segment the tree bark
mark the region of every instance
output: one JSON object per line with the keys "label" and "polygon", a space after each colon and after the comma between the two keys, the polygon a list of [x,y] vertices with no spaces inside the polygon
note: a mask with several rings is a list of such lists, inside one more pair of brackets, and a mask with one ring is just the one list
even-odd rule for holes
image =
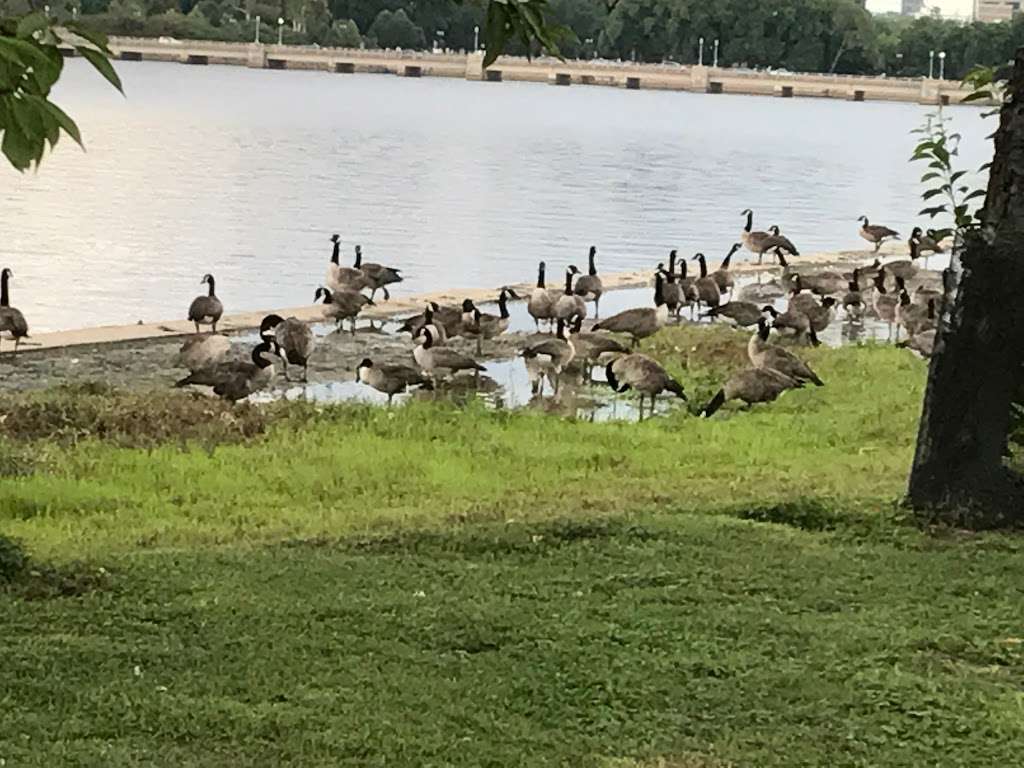
{"label": "tree bark", "polygon": [[1024,525],[1024,482],[1009,470],[1005,460],[1012,404],[1021,387],[1021,372],[1024,365],[1024,49],[1018,50],[1005,101],[1001,110],[981,229],[966,232],[956,248],[952,266],[947,272],[947,285],[956,283],[955,298],[947,291],[926,389],[915,458],[909,482],[908,503],[926,518],[976,528]]}

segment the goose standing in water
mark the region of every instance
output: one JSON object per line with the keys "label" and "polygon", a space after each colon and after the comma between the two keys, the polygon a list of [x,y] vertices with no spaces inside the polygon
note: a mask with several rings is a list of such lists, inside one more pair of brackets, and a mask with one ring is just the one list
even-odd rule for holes
{"label": "goose standing in water", "polygon": [[748,356],[753,366],[757,368],[765,368],[776,371],[797,381],[810,381],[817,386],[824,386],[823,382],[806,363],[787,350],[769,342],[770,329],[766,320],[762,318],[759,322],[757,331],[748,342]]}
{"label": "goose standing in water", "polygon": [[533,394],[537,395],[543,393],[543,379],[547,378],[553,389],[554,395],[558,393],[561,373],[575,358],[576,352],[573,343],[566,335],[565,321],[559,318],[555,337],[527,346],[520,354],[524,359]]}
{"label": "goose standing in water", "polygon": [[303,370],[302,382],[308,381],[308,360],[316,346],[316,337],[308,324],[294,317],[285,319],[275,314],[265,317],[261,326],[261,336],[265,331],[270,331],[279,348],[283,363],[285,380],[291,381],[288,369],[289,365],[301,366]]}
{"label": "goose standing in water", "polygon": [[582,275],[575,280],[574,292],[585,301],[593,301],[595,308],[595,318],[599,316],[599,302],[603,292],[603,284],[596,267],[596,247],[591,245],[588,258],[588,275]]}
{"label": "goose standing in water", "polygon": [[719,289],[720,294],[725,294],[727,290],[731,297],[734,290],[735,284],[733,276],[729,271],[732,256],[742,247],[742,243],[735,243],[724,258],[718,270],[711,274]]}
{"label": "goose standing in water", "polygon": [[586,305],[584,299],[573,292],[573,277],[580,271],[574,266],[569,266],[566,271],[564,293],[556,300],[553,310],[553,316],[555,320],[562,320],[567,323],[572,322],[576,317],[586,318]]}
{"label": "goose standing in water", "polygon": [[21,311],[14,307],[10,306],[9,283],[14,273],[8,268],[4,268],[0,273],[0,341],[5,336],[14,341],[13,356],[16,356],[21,339],[29,337],[27,321]]}
{"label": "goose standing in water", "polygon": [[585,376],[589,379],[592,373],[592,365],[601,363],[604,356],[612,354],[626,354],[629,350],[613,338],[607,335],[599,333],[582,331],[582,318],[577,318],[573,327],[570,339],[574,348],[576,360],[580,361]]}
{"label": "goose standing in water", "polygon": [[742,370],[732,375],[719,391],[701,412],[702,418],[709,418],[721,408],[728,400],[741,400],[749,407],[757,403],[771,402],[777,399],[781,394],[790,389],[802,388],[804,383],[772,369],[755,367]]}
{"label": "goose standing in water", "polygon": [[417,338],[421,329],[425,326],[430,326],[432,331],[435,345],[443,346],[447,342],[448,338],[460,335],[462,331],[462,311],[454,307],[440,305],[436,302],[430,300],[422,313],[405,319],[398,328],[397,333],[409,332],[413,339]]}
{"label": "goose standing in water", "polygon": [[867,216],[862,215],[858,219],[862,224],[859,233],[861,237],[874,245],[874,252],[877,253],[884,242],[889,239],[898,239],[899,233],[886,226],[870,224],[869,220]]}
{"label": "goose standing in water", "polygon": [[274,360],[280,360],[275,342],[263,340],[253,348],[250,361],[232,361],[219,363],[194,372],[175,383],[176,387],[195,385],[212,387],[215,394],[232,402],[243,399],[271,384],[275,374]]}
{"label": "goose standing in water", "polygon": [[654,308],[638,308],[626,310],[610,317],[593,326],[592,331],[603,330],[618,333],[628,334],[632,339],[632,347],[636,348],[641,340],[653,335],[663,328],[668,318],[668,310],[664,298],[664,279],[659,271],[655,276]]}
{"label": "goose standing in water", "polygon": [[328,268],[325,282],[331,291],[340,291],[345,290],[357,292],[365,288],[373,289],[372,283],[363,270],[340,265],[340,239],[338,234],[332,234],[331,239],[333,244],[331,260]]}
{"label": "goose standing in water", "polygon": [[476,351],[478,355],[482,353],[482,340],[489,340],[504,333],[508,328],[510,320],[510,315],[507,304],[509,298],[519,298],[510,288],[502,288],[497,299],[499,315],[483,313],[476,307],[471,299],[466,299],[463,304],[462,325],[462,336],[469,338],[475,338],[477,343]]}
{"label": "goose standing in water", "polygon": [[540,330],[540,323],[543,319],[550,324],[553,314],[555,299],[547,289],[545,283],[545,263],[541,261],[538,268],[538,277],[536,285],[529,297],[527,307],[528,313],[534,318],[538,333]]}
{"label": "goose standing in water", "polygon": [[188,313],[188,320],[194,322],[197,334],[200,330],[200,325],[212,325],[212,331],[216,334],[216,326],[223,313],[223,305],[215,293],[215,280],[211,274],[205,274],[201,280],[201,284],[208,284],[208,294],[204,296],[198,296],[192,301]]}
{"label": "goose standing in water", "polygon": [[433,333],[429,327],[424,327],[419,331],[420,344],[413,349],[413,356],[416,362],[427,376],[434,380],[436,372],[454,375],[463,370],[471,370],[477,375],[486,368],[473,359],[450,348],[435,346]]}
{"label": "goose standing in water", "polygon": [[356,245],[354,267],[364,275],[371,289],[370,299],[374,299],[378,289],[383,292],[385,301],[390,300],[390,294],[386,286],[403,281],[400,269],[385,266],[377,263],[367,262],[362,262],[362,254],[361,245]]}
{"label": "goose standing in water", "polygon": [[656,396],[667,390],[686,402],[687,398],[682,384],[672,378],[660,364],[646,355],[635,353],[621,356],[606,365],[606,377],[609,385],[616,393],[623,393],[632,389],[640,395],[640,418],[643,419],[643,408],[645,395],[650,397],[650,412],[653,416]]}
{"label": "goose standing in water", "polygon": [[349,290],[333,290],[320,286],[315,291],[314,302],[318,301],[323,297],[323,315],[326,319],[336,321],[337,329],[341,330],[343,322],[347,319],[351,321],[351,332],[354,336],[356,329],[356,318],[364,306],[374,306],[374,302],[361,293]]}
{"label": "goose standing in water", "polygon": [[721,302],[721,293],[715,279],[708,274],[706,259],[703,253],[698,253],[691,259],[699,262],[700,270],[700,277],[694,282],[700,299],[698,303],[698,309],[701,302],[709,309],[717,307]]}
{"label": "goose standing in water", "polygon": [[392,365],[384,365],[374,364],[370,358],[364,358],[356,369],[356,381],[367,385],[386,395],[389,408],[395,395],[404,392],[411,387],[417,387],[430,388],[430,382],[422,373],[411,366],[398,364]]}
{"label": "goose standing in water", "polygon": [[843,308],[848,320],[853,323],[862,323],[866,307],[860,287],[860,277],[858,269],[854,269],[852,277],[848,285],[848,292],[843,296],[842,303]]}

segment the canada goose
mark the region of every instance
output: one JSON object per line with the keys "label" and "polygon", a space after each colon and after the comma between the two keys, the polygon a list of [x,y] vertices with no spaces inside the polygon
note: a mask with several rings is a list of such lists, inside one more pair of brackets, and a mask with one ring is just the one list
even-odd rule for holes
{"label": "canada goose", "polygon": [[433,378],[436,371],[445,372],[452,375],[464,370],[470,370],[477,374],[486,369],[467,355],[462,354],[450,348],[435,346],[433,333],[429,327],[424,327],[419,331],[420,344],[413,349],[414,360],[429,377]]}
{"label": "canada goose", "polygon": [[593,301],[595,306],[595,318],[599,316],[599,301],[603,292],[603,284],[596,267],[596,246],[590,246],[588,261],[588,275],[582,275],[576,279],[574,290],[577,296],[582,297],[584,301]]}
{"label": "canada goose", "polygon": [[711,274],[717,285],[721,295],[729,290],[731,296],[735,286],[735,282],[733,276],[729,271],[732,256],[742,247],[742,243],[735,243],[724,258],[718,270]]}
{"label": "canada goose", "polygon": [[933,353],[937,334],[936,328],[929,328],[915,335],[904,341],[897,344],[897,346],[910,349],[922,357],[927,359],[931,357]]}
{"label": "canada goose", "polygon": [[805,287],[802,274],[797,273],[793,273],[791,283],[792,287],[788,301],[788,309],[797,311],[806,314],[818,306],[818,302],[812,293],[804,292]]}
{"label": "canada goose", "polygon": [[558,319],[556,336],[525,347],[520,354],[524,359],[533,394],[541,394],[543,389],[543,380],[546,375],[556,395],[559,389],[560,374],[574,359],[576,352],[573,342],[566,337],[564,320]]}
{"label": "canada goose", "polygon": [[326,283],[329,289],[333,291],[347,290],[352,291],[359,291],[365,288],[372,288],[373,286],[371,282],[361,269],[341,266],[339,262],[340,254],[340,240],[338,234],[332,234],[331,239],[333,246],[331,260],[327,270]]}
{"label": "canada goose", "polygon": [[646,355],[635,353],[618,357],[606,365],[606,377],[609,385],[617,394],[632,389],[640,395],[640,415],[642,419],[644,399],[648,395],[651,401],[651,412],[653,413],[656,396],[665,391],[671,392],[684,401],[687,399],[683,386],[671,377],[661,365]]}
{"label": "canada goose", "polygon": [[718,411],[727,401],[736,399],[741,400],[749,407],[757,403],[771,402],[777,399],[781,394],[790,389],[802,388],[804,383],[773,369],[753,367],[739,371],[731,376],[702,411],[700,416],[708,418]]}
{"label": "canada goose", "polygon": [[390,300],[390,295],[386,286],[403,281],[400,269],[385,266],[377,263],[363,263],[361,245],[355,245],[355,255],[354,268],[361,271],[368,282],[371,289],[371,299],[375,298],[376,290],[383,291],[385,301]]}
{"label": "canada goose", "polygon": [[234,361],[222,362],[194,372],[175,383],[176,387],[195,385],[212,387],[215,394],[229,401],[235,401],[245,398],[269,385],[275,374],[274,360],[279,358],[275,342],[264,339],[251,350],[251,361]]}
{"label": "canada goose", "polygon": [[538,277],[536,285],[529,297],[527,307],[528,313],[534,318],[538,332],[540,329],[540,321],[544,320],[550,323],[552,319],[555,299],[545,286],[545,263],[541,261],[538,268]]}
{"label": "canada goose", "polygon": [[655,276],[654,308],[637,308],[626,310],[610,317],[594,325],[592,331],[602,330],[630,335],[632,339],[632,348],[637,347],[641,339],[654,335],[665,325],[668,317],[668,310],[663,296],[664,280],[659,271]]}
{"label": "canada goose", "polygon": [[752,283],[740,288],[737,298],[741,301],[757,303],[762,303],[766,301],[772,301],[785,295],[786,291],[775,280],[760,284]]}
{"label": "canada goose", "polygon": [[790,272],[789,277],[791,285],[796,283],[798,277],[801,287],[818,296],[825,296],[838,294],[844,291],[848,285],[848,280],[839,273],[831,270],[826,270],[810,273],[802,271],[798,272]]}
{"label": "canada goose", "polygon": [[748,343],[748,357],[754,367],[771,369],[798,381],[810,381],[818,386],[823,386],[823,382],[808,365],[786,349],[768,342],[770,330],[767,322],[763,317],[758,324],[758,330],[753,335]]}
{"label": "canada goose", "polygon": [[742,213],[746,218],[745,228],[741,232],[741,242],[749,251],[758,255],[759,264],[763,263],[763,254],[772,249],[785,250],[794,255],[799,255],[797,250],[787,238],[781,236],[777,227],[774,227],[774,232],[752,231],[753,213],[751,209],[746,209]]}
{"label": "canada goose", "polygon": [[261,336],[265,329],[273,331],[273,337],[280,349],[280,353],[283,363],[285,381],[291,381],[288,371],[288,365],[295,365],[303,367],[303,376],[302,381],[308,381],[308,361],[316,345],[316,338],[311,328],[304,322],[293,316],[285,319],[278,315],[272,314],[264,317],[261,329]]}
{"label": "canada goose", "polygon": [[203,333],[188,337],[182,345],[174,362],[174,366],[184,368],[193,372],[224,362],[230,353],[232,348],[229,338],[221,334]]}
{"label": "canada goose", "polygon": [[570,339],[573,344],[576,360],[580,361],[586,375],[590,376],[590,369],[593,364],[602,362],[602,357],[611,354],[623,354],[628,353],[628,349],[612,337],[601,333],[587,332],[582,332],[582,318],[577,318],[573,327]]}
{"label": "canada goose", "polygon": [[719,306],[721,299],[721,293],[718,287],[716,280],[708,275],[706,259],[703,253],[698,253],[690,260],[695,260],[699,262],[700,268],[700,276],[695,282],[699,297],[698,308],[700,302],[704,303],[709,309]]}
{"label": "canada goose", "polygon": [[577,317],[586,317],[586,304],[583,298],[575,294],[573,290],[573,284],[574,276],[580,271],[576,267],[571,265],[566,271],[564,293],[556,300],[553,310],[553,317],[557,320],[571,321]]}
{"label": "canada goose", "polygon": [[[686,305],[693,307],[699,300],[699,294],[696,287],[696,278],[687,275],[687,264],[685,258],[679,261],[680,270],[677,282],[682,292]],[[677,257],[675,248],[669,253],[670,262],[674,262]]]}
{"label": "canada goose", "polygon": [[879,259],[875,258],[872,264],[856,268],[852,273],[843,273],[842,277],[848,281],[856,281],[860,291],[873,289],[874,281],[882,265]]}
{"label": "canada goose", "polygon": [[750,302],[734,300],[713,308],[701,316],[706,317],[725,317],[734,322],[737,326],[746,327],[756,325],[762,314],[761,310],[758,305]]}
{"label": "canada goose", "polygon": [[921,227],[916,227],[912,230],[911,239],[917,241],[918,256],[925,258],[927,267],[927,257],[931,254],[941,254],[945,252],[934,230],[928,230],[927,234],[923,233]]}
{"label": "canada goose", "polygon": [[771,225],[769,228],[770,237],[763,243],[764,251],[774,250],[777,256],[779,252],[785,252],[795,256],[800,255],[798,250],[795,246],[786,236],[782,235],[778,225]]}
{"label": "canada goose", "polygon": [[875,277],[875,294],[872,304],[875,313],[879,319],[887,324],[890,339],[892,337],[893,327],[895,320],[895,312],[899,297],[887,293],[884,285],[886,272],[883,267]]}
{"label": "canada goose", "polygon": [[895,319],[898,329],[901,325],[906,331],[908,338],[912,337],[930,328],[934,328],[936,324],[936,303],[934,299],[930,300],[927,305],[913,304],[907,291],[903,289],[899,295],[899,300],[895,309]]}
{"label": "canada goose", "polygon": [[495,315],[481,312],[476,307],[471,299],[466,299],[463,303],[462,328],[462,335],[468,338],[475,338],[477,342],[477,355],[482,353],[482,339],[491,339],[505,332],[509,326],[510,316],[507,306],[508,298],[519,298],[510,288],[503,288],[499,294],[497,302],[499,309],[499,315]]}
{"label": "canada goose", "polygon": [[314,301],[318,301],[323,297],[323,316],[327,319],[336,321],[339,331],[345,319],[351,320],[351,333],[355,335],[356,323],[356,318],[364,306],[374,306],[374,302],[361,293],[350,290],[332,290],[321,286],[316,289]]}
{"label": "canada goose", "polygon": [[662,291],[665,304],[668,310],[669,315],[676,317],[678,321],[681,308],[686,304],[682,288],[676,281],[676,277],[670,259],[670,266],[668,271],[665,270],[663,263],[659,263],[657,269],[658,273],[662,275],[664,282]]}
{"label": "canada goose", "polygon": [[389,407],[395,395],[405,391],[411,387],[418,387],[431,388],[429,380],[424,377],[422,373],[411,366],[398,364],[390,365],[378,365],[368,358],[364,358],[356,369],[356,381],[367,385],[386,395]]}
{"label": "canada goose", "polygon": [[912,235],[908,241],[908,246],[910,254],[910,260],[896,260],[884,263],[885,270],[895,278],[901,278],[904,280],[909,280],[917,275],[919,269],[914,262],[920,257],[919,248],[920,238]]}
{"label": "canada goose", "polygon": [[813,344],[815,340],[808,315],[798,309],[792,308],[780,313],[775,307],[766,304],[761,311],[772,318],[772,326],[782,335],[791,332],[795,338],[808,340]]}
{"label": "canada goose", "polygon": [[405,319],[398,328],[397,333],[409,332],[413,339],[419,335],[419,331],[426,325],[431,326],[435,345],[443,346],[449,338],[460,335],[462,331],[462,311],[458,308],[440,305],[436,302],[430,300],[423,312]]}
{"label": "canada goose", "polygon": [[836,312],[835,307],[837,303],[835,298],[827,296],[803,313],[808,317],[812,331],[816,334],[821,333],[827,329],[830,324],[834,321]]}
{"label": "canada goose", "polygon": [[8,268],[4,268],[0,273],[0,340],[5,336],[14,340],[14,347],[13,356],[16,356],[21,339],[28,338],[28,324],[22,312],[16,308],[10,306],[9,297],[9,281],[13,276],[13,272]]}
{"label": "canada goose", "polygon": [[198,296],[192,301],[188,313],[188,320],[194,322],[197,334],[200,329],[200,325],[212,325],[212,331],[216,334],[216,326],[223,313],[223,306],[220,300],[215,296],[215,280],[211,274],[205,274],[201,280],[201,284],[208,284],[208,294],[204,296]]}
{"label": "canada goose", "polygon": [[859,323],[863,321],[863,317],[866,309],[863,296],[860,287],[860,279],[859,270],[855,269],[853,273],[852,278],[848,284],[848,291],[844,295],[842,301],[843,308],[848,320],[851,322]]}
{"label": "canada goose", "polygon": [[883,225],[871,225],[867,216],[862,215],[857,220],[862,223],[859,233],[861,237],[874,245],[874,252],[877,253],[884,242],[888,239],[894,239],[899,237],[899,233]]}

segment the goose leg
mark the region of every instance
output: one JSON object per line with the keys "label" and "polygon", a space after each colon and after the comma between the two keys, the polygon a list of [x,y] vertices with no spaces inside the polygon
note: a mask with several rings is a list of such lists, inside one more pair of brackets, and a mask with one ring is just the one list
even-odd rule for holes
{"label": "goose leg", "polygon": [[212,324],[212,331],[215,335],[217,331],[217,324],[215,320]]}
{"label": "goose leg", "polygon": [[595,315],[595,319],[599,317],[599,303],[600,297],[599,295],[595,297],[594,301]]}
{"label": "goose leg", "polygon": [[304,383],[309,381],[308,380],[308,362],[303,365],[303,376],[302,380]]}
{"label": "goose leg", "polygon": [[200,327],[198,321],[194,321],[195,329],[195,330],[197,334],[200,333]]}
{"label": "goose leg", "polygon": [[387,288],[383,286],[382,290],[384,295],[384,300],[389,302],[390,298],[390,294]]}
{"label": "goose leg", "polygon": [[482,336],[477,336],[476,351],[477,355],[482,355]]}

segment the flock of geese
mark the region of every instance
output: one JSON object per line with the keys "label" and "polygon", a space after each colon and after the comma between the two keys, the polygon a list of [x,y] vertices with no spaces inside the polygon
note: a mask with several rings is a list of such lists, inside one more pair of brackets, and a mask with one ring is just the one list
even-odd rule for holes
{"label": "flock of geese", "polygon": [[[410,334],[414,345],[409,364],[376,363],[367,357],[356,368],[356,380],[386,395],[389,405],[395,395],[417,387],[430,389],[446,378],[468,371],[476,377],[485,368],[476,358],[449,345],[457,337],[475,341],[477,357],[486,343],[509,330],[508,301],[523,299],[538,331],[519,349],[534,395],[544,395],[545,383],[557,395],[563,374],[573,363],[589,378],[594,367],[603,367],[606,381],[618,393],[634,390],[639,396],[641,419],[646,398],[653,412],[655,399],[664,392],[686,400],[684,388],[654,359],[637,351],[641,344],[688,308],[692,319],[719,320],[754,330],[748,344],[749,366],[731,375],[701,413],[711,417],[726,401],[739,400],[749,405],[773,401],[787,390],[824,382],[788,345],[775,344],[772,334],[797,343],[818,344],[818,336],[843,313],[854,324],[872,315],[888,325],[890,335],[926,357],[934,344],[937,308],[943,294],[942,274],[918,267],[918,259],[944,250],[934,237],[915,227],[908,241],[910,259],[873,263],[846,273],[798,269],[788,261],[800,252],[776,225],[763,232],[753,230],[753,212],[747,209],[744,228],[716,270],[710,270],[704,253],[695,253],[696,274],[688,274],[687,261],[673,249],[654,272],[653,306],[633,308],[599,319],[600,301],[605,289],[596,265],[597,248],[590,247],[586,274],[569,265],[561,288],[547,288],[545,262],[539,263],[535,287],[524,298],[506,286],[497,296],[497,314],[482,312],[470,298],[455,307],[429,302],[420,313],[402,320],[398,331]],[[258,342],[247,357],[238,358],[228,338],[216,331],[224,310],[211,274],[202,277],[206,292],[192,300],[187,316],[197,332],[181,346],[176,363],[190,372],[176,386],[201,385],[234,402],[270,386],[279,365],[290,382],[292,368],[302,368],[302,381],[308,380],[308,364],[318,342],[309,323],[272,314],[262,319]],[[358,245],[352,267],[340,264],[340,237],[332,235],[333,250],[325,281],[314,293],[324,318],[355,333],[357,316],[380,294],[390,299],[388,287],[402,281],[401,269],[364,261]],[[744,247],[762,263],[767,254],[777,259],[782,271],[777,280],[737,287],[730,269],[733,256]],[[0,337],[13,339],[16,350],[29,331],[24,315],[10,304],[10,269],[0,272]],[[859,234],[878,250],[885,241],[900,238],[896,230],[872,224],[862,215]],[[780,312],[771,302],[788,295],[788,307]],[[596,322],[584,329],[591,303]]]}

